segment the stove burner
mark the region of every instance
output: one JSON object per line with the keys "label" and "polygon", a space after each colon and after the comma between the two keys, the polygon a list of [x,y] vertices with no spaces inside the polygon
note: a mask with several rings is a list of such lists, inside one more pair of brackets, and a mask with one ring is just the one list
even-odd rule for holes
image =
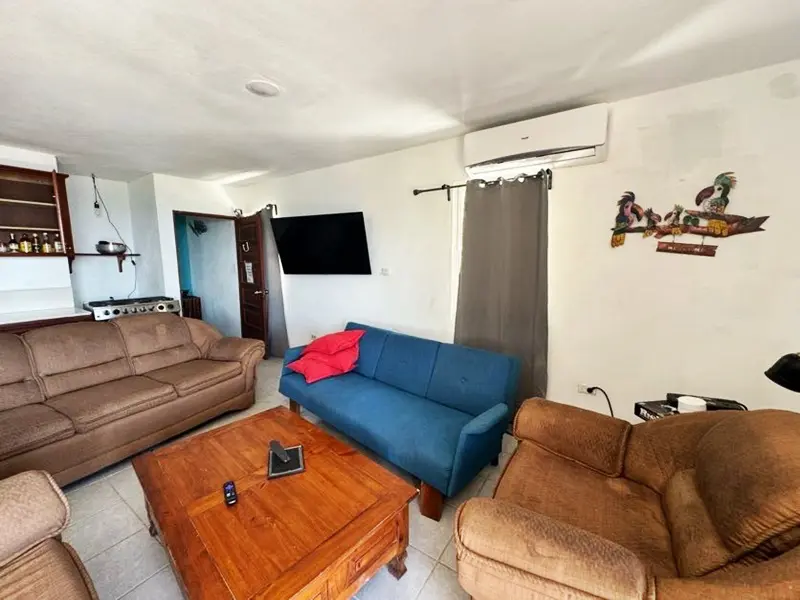
{"label": "stove burner", "polygon": [[180,301],[164,296],[98,301],[84,303],[84,308],[92,312],[96,321],[109,320],[120,316],[149,313],[162,312],[180,313],[181,309]]}

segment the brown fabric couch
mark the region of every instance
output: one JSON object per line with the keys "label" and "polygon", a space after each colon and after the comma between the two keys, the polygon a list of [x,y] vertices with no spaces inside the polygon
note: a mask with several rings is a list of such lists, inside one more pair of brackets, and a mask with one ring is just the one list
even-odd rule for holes
{"label": "brown fabric couch", "polygon": [[63,486],[230,410],[247,408],[254,403],[255,366],[264,356],[264,342],[239,338],[223,338],[214,328],[200,321],[169,314],[152,314],[119,318],[109,322],[83,322],[36,329],[22,335],[0,334],[0,478],[30,470],[46,470]]}
{"label": "brown fabric couch", "polygon": [[66,528],[69,518],[69,507],[60,489],[47,473],[40,471],[28,471],[0,481],[0,571],[0,598],[7,600],[97,600],[97,595],[91,581],[75,551],[68,545],[60,541],[60,534]]}
{"label": "brown fabric couch", "polygon": [[491,498],[469,499],[457,512],[455,527],[459,582],[475,600],[568,599],[670,600],[731,599],[743,600],[800,598],[800,413],[772,410],[745,412],[726,411],[681,415],[636,425],[566,405],[539,399],[525,401],[515,420],[514,433],[520,442]]}

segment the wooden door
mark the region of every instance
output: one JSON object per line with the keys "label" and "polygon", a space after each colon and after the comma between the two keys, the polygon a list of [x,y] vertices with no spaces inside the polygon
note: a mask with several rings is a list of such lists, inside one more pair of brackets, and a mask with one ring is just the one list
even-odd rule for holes
{"label": "wooden door", "polygon": [[262,228],[262,221],[260,215],[237,218],[235,222],[236,226],[236,233],[242,337],[264,340],[266,347],[265,357],[269,355],[267,321],[267,301],[266,297],[268,293],[265,276]]}

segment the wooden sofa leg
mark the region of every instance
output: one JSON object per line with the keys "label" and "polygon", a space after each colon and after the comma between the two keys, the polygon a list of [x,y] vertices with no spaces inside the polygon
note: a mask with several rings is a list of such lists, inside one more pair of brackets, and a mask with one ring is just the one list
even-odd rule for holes
{"label": "wooden sofa leg", "polygon": [[290,411],[295,413],[299,415],[300,413],[301,415],[301,406],[295,401],[290,399],[289,402],[289,407]]}
{"label": "wooden sofa leg", "polygon": [[491,465],[497,467],[495,466],[499,466],[499,456],[500,455],[496,456],[491,460]]}
{"label": "wooden sofa leg", "polygon": [[438,490],[425,482],[421,482],[420,489],[419,503],[420,513],[424,516],[437,521],[441,519],[444,503],[443,494]]}

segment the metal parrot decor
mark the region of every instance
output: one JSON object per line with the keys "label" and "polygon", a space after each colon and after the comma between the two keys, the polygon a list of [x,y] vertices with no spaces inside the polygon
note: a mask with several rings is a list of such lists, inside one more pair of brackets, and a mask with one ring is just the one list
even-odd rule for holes
{"label": "metal parrot decor", "polygon": [[[695,197],[695,204],[699,210],[687,210],[681,204],[676,204],[662,217],[651,208],[644,210],[636,202],[635,194],[627,190],[617,203],[618,210],[612,230],[611,247],[615,248],[624,245],[627,233],[642,233],[644,238],[652,236],[659,240],[668,236],[672,236],[672,241],[659,241],[656,251],[714,257],[718,246],[705,244],[705,237],[724,238],[734,235],[763,231],[762,225],[769,217],[747,217],[726,213],[730,203],[730,195],[737,185],[737,179],[733,172],[723,172],[715,178],[713,184],[701,190]],[[701,243],[679,243],[674,240],[683,235],[701,236]],[[643,219],[645,224],[639,224]]]}

